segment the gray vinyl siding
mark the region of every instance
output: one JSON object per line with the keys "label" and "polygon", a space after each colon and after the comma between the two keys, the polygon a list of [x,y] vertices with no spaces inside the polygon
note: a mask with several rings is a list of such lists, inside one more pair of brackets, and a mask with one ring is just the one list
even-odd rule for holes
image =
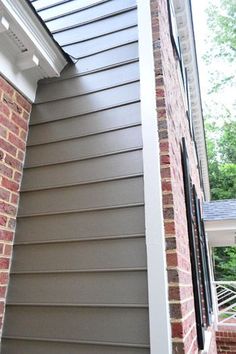
{"label": "gray vinyl siding", "polygon": [[[44,103],[39,104],[34,106],[33,115],[34,120],[33,120],[32,124],[36,124],[58,120],[68,118],[74,116],[81,116],[87,114],[130,103],[135,102],[139,100],[139,85],[138,81],[133,83],[130,83],[111,88],[107,88],[106,90],[99,91],[88,94],[73,97],[69,97],[55,101],[55,100]],[[109,97],[109,101],[107,100]]]}
{"label": "gray vinyl siding", "polygon": [[[87,24],[93,22],[128,11],[135,8],[136,4],[134,0],[112,0],[108,1],[103,1],[97,6],[92,6],[86,9],[77,7],[75,10],[67,13],[66,16],[62,13],[58,16],[56,11],[52,11],[54,15],[48,18],[45,13],[41,12],[40,15],[45,21],[50,31],[53,33],[65,31],[70,28],[82,26]],[[91,31],[91,37],[95,36],[96,32]],[[51,10],[47,10],[47,14],[48,12]]]}
{"label": "gray vinyl siding", "polygon": [[6,354],[150,354],[149,344],[147,274],[144,213],[143,167],[139,85],[138,41],[136,0],[70,0],[36,0],[32,3],[63,49],[78,59],[76,63],[68,65],[59,78],[47,79],[40,82],[31,118],[18,215],[17,225],[1,352]]}
{"label": "gray vinyl siding", "polygon": [[[24,339],[9,339],[7,345],[7,349],[9,353],[23,353],[40,354],[79,354],[77,353],[96,354],[149,354],[150,352],[148,348],[144,348],[144,346],[138,346],[134,347],[126,346],[119,346],[118,348],[109,343],[102,344],[96,345],[91,345],[88,343],[81,343],[67,342],[56,340],[44,341],[40,340],[36,346],[35,343],[37,341],[26,338]],[[5,350],[6,346],[5,340],[2,345],[3,350]]]}

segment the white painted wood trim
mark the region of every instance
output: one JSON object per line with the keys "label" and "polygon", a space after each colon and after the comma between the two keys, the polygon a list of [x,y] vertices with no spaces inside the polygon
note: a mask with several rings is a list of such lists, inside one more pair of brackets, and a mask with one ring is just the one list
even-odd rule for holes
{"label": "white painted wood trim", "polygon": [[[8,24],[4,31],[0,31],[0,73],[9,81],[24,95],[32,102],[34,101],[38,80],[44,78],[58,76],[67,63],[66,58],[60,48],[54,41],[42,24],[39,19],[31,8],[26,0],[0,0],[0,15]],[[29,57],[29,53],[33,58],[37,58],[37,65],[29,62]],[[18,62],[20,57],[20,65],[17,65],[17,60]],[[24,55],[25,61],[23,60]]]}
{"label": "white painted wood trim", "polygon": [[39,20],[35,15],[32,10],[29,6],[27,0],[0,0],[3,10],[7,12],[14,22],[18,24],[20,33],[18,35],[22,34],[28,43],[29,41],[33,50],[37,51],[45,62],[45,69],[49,75],[59,76],[61,71],[66,64],[66,60],[62,52],[56,44],[49,35]]}
{"label": "white painted wood trim", "polygon": [[148,286],[149,308],[150,342],[151,354],[169,354],[172,352],[171,347],[171,342],[170,319],[168,297],[168,286],[166,260],[162,198],[159,151],[155,88],[155,77],[152,41],[151,8],[150,10],[150,0],[137,0],[138,8],[139,48],[140,66],[140,82],[142,131],[143,143],[144,190],[146,240],[147,252]]}
{"label": "white painted wood trim", "polygon": [[221,220],[204,220],[205,228],[208,238],[208,242],[211,247],[220,247],[235,246],[236,244],[236,220],[225,219]]}

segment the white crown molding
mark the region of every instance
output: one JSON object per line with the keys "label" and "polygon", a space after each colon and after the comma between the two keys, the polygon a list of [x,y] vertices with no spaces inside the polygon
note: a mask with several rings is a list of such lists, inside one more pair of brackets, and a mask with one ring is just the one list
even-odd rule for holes
{"label": "white crown molding", "polygon": [[190,96],[195,137],[199,156],[202,166],[203,181],[206,200],[210,200],[210,191],[208,170],[207,153],[206,149],[204,127],[202,111],[200,87],[198,72],[198,67],[196,53],[194,33],[192,20],[190,0],[173,0],[174,3],[181,48],[183,56],[184,63],[187,69],[189,82]]}
{"label": "white crown molding", "polygon": [[[0,17],[2,25],[2,31],[0,31],[0,41],[1,45],[0,58],[0,72],[10,81],[25,95],[33,102],[37,85],[37,81],[42,78],[59,76],[67,61],[61,49],[54,41],[30,6],[27,0],[0,0]],[[34,58],[30,66],[29,55]],[[17,60],[19,62],[19,56],[21,59],[21,66],[17,65]],[[22,62],[25,56],[26,63]]]}

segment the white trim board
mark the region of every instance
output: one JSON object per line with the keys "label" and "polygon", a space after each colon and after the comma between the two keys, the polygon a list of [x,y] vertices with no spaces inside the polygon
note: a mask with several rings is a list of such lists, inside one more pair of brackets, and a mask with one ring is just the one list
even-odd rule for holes
{"label": "white trim board", "polygon": [[0,73],[4,76],[23,94],[33,103],[37,86],[37,81],[42,78],[59,76],[67,61],[61,50],[56,44],[33,11],[26,0],[0,0],[0,19],[5,21],[8,25],[5,29],[2,27],[0,33]]}
{"label": "white trim board", "polygon": [[224,220],[204,220],[205,228],[208,238],[208,242],[211,248],[212,247],[218,247],[235,246],[236,244],[236,220],[232,219]]}
{"label": "white trim board", "polygon": [[166,260],[162,199],[161,179],[160,170],[159,149],[155,89],[155,77],[152,38],[151,9],[149,1],[137,0],[138,8],[139,51],[140,63],[140,83],[143,150],[144,184],[145,218],[147,257],[148,290],[149,306],[150,346],[151,354],[168,354],[172,353],[171,344],[170,319],[168,297],[168,288]]}

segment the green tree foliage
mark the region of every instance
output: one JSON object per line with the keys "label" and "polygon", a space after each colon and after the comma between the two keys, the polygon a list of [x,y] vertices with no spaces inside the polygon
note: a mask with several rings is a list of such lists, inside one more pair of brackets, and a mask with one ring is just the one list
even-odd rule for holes
{"label": "green tree foliage", "polygon": [[221,161],[225,163],[227,163],[236,164],[236,119],[235,121],[231,121],[227,122],[224,123],[224,127],[219,144],[219,152],[221,156]]}
{"label": "green tree foliage", "polygon": [[215,279],[219,281],[235,281],[236,279],[236,248],[234,247],[218,247],[220,248],[215,248],[214,255],[214,267]]}
{"label": "green tree foliage", "polygon": [[[211,83],[210,92],[219,92],[219,90],[226,86],[235,86],[235,67],[234,62],[236,58],[236,0],[211,0],[207,10],[208,20],[209,36],[207,40],[208,48],[209,48],[204,57],[205,61],[209,66],[210,81]],[[228,62],[227,70],[221,71],[223,61]],[[216,71],[215,64],[218,63],[218,68]]]}
{"label": "green tree foliage", "polygon": [[[207,63],[213,71],[215,81],[210,83],[210,94],[206,97],[208,104],[206,108],[205,121],[208,154],[209,174],[212,197],[212,200],[236,198],[236,119],[234,115],[233,108],[229,109],[225,107],[225,103],[224,90],[222,85],[232,85],[231,79],[227,81],[228,78],[224,69],[236,58],[236,0],[211,0],[207,12],[208,17],[209,39],[208,37],[209,49],[205,56]],[[221,67],[222,69],[223,81],[219,80],[218,69],[216,65],[219,59],[222,63]],[[217,99],[222,102],[214,102],[216,97],[214,91],[221,90],[222,96],[217,93]]]}
{"label": "green tree foliage", "polygon": [[208,18],[208,26],[210,30],[210,37],[209,39],[212,44],[207,54],[207,57],[209,61],[215,60],[216,57],[220,57],[224,56],[228,61],[233,61],[236,57],[236,2],[233,0],[218,0],[218,5],[216,1],[211,1],[209,6],[207,10]]}
{"label": "green tree foliage", "polygon": [[[229,199],[236,198],[236,121],[227,121],[223,123],[221,127],[220,127],[213,121],[209,118],[206,122],[207,140],[209,175],[212,199],[218,200],[223,199]],[[216,280],[236,280],[236,247],[216,247],[213,252],[214,264],[214,272]]]}
{"label": "green tree foliage", "polygon": [[[209,36],[207,40],[208,46],[208,50],[204,57],[210,76],[210,80],[209,95],[207,96],[208,106],[208,113],[205,117],[205,123],[207,143],[210,185],[213,200],[236,198],[236,119],[234,113],[234,105],[228,110],[224,105],[224,90],[228,88],[232,89],[233,94],[235,83],[235,79],[236,39],[236,0],[211,0],[210,4],[207,10],[208,20]],[[236,280],[236,247],[221,247],[214,249],[213,257],[214,261],[214,271],[216,280]],[[222,102],[217,102],[218,98]]]}
{"label": "green tree foliage", "polygon": [[226,122],[220,127],[215,124],[210,122],[206,122],[207,140],[208,161],[210,185],[211,189],[211,196],[213,200],[225,199],[229,199],[236,198],[236,122],[232,121]]}
{"label": "green tree foliage", "polygon": [[[207,143],[208,157],[209,175],[212,199],[218,200],[223,199],[229,199],[236,198],[236,121],[226,119],[220,127],[210,116],[206,121]],[[214,274],[216,280],[232,281],[236,281],[236,247],[216,247],[213,252],[214,264]]]}

